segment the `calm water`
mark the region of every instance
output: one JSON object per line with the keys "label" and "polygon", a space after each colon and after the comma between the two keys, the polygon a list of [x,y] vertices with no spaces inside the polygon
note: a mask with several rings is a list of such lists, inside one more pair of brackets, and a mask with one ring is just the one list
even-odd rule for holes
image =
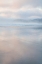
{"label": "calm water", "polygon": [[3,21],[1,22],[0,20],[0,64],[42,64],[42,22],[25,22],[13,21],[15,22],[11,21]]}

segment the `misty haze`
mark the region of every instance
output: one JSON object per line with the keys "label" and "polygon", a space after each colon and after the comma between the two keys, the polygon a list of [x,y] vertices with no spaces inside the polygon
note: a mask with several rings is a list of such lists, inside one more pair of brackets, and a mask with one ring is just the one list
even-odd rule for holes
{"label": "misty haze", "polygon": [[0,64],[42,64],[42,0],[0,0]]}

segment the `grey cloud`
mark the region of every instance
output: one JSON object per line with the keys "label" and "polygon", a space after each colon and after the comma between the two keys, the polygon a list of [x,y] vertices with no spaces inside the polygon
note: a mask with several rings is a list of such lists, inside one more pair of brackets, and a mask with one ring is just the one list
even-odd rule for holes
{"label": "grey cloud", "polygon": [[30,10],[26,11],[21,11],[16,14],[18,15],[22,18],[27,18],[33,16],[37,16],[42,17],[42,13],[38,10]]}

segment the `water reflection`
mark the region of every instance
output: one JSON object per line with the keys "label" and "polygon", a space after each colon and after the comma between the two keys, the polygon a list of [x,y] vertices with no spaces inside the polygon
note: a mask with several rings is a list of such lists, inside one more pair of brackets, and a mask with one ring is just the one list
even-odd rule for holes
{"label": "water reflection", "polygon": [[42,64],[42,25],[38,25],[40,26],[36,25],[37,26],[33,25],[32,26],[30,25],[24,25],[20,26],[0,26],[0,64]]}

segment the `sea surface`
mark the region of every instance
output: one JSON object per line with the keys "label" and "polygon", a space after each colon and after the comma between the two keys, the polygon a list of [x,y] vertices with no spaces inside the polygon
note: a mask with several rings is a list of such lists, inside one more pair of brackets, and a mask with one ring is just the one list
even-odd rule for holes
{"label": "sea surface", "polygon": [[20,21],[22,20],[18,21],[14,20],[15,21],[0,21],[0,64],[42,64],[42,21]]}

